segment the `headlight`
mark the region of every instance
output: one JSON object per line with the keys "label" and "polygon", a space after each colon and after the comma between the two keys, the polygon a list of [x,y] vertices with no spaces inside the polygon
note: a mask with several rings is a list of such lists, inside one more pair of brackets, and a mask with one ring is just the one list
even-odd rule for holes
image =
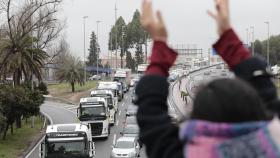
{"label": "headlight", "polygon": [[128,154],[128,157],[132,157],[136,155],[136,152],[132,152]]}
{"label": "headlight", "polygon": [[112,152],[111,155],[113,157],[117,157],[116,153]]}

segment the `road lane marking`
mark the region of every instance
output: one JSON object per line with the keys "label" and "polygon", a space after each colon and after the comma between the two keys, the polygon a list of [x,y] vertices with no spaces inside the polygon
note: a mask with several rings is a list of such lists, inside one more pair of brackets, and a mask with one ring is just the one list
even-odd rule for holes
{"label": "road lane marking", "polygon": [[113,141],[113,145],[115,145],[116,141],[116,134],[114,134]]}
{"label": "road lane marking", "polygon": [[122,107],[124,107],[124,103],[122,103]]}
{"label": "road lane marking", "polygon": [[67,108],[68,110],[77,109],[79,107],[77,106],[71,108]]}
{"label": "road lane marking", "polygon": [[51,125],[54,124],[52,118],[46,113],[42,111],[41,112],[42,114],[46,116],[49,120]]}
{"label": "road lane marking", "polygon": [[78,105],[67,105],[62,107],[66,108],[76,107]]}
{"label": "road lane marking", "polygon": [[118,126],[119,122],[117,119],[116,126]]}
{"label": "road lane marking", "polygon": [[48,105],[44,105],[47,107],[57,108],[62,109],[71,113],[75,115],[76,117],[76,112],[70,111],[72,110],[66,109],[58,106]]}
{"label": "road lane marking", "polygon": [[121,111],[119,111],[119,116],[121,116]]}

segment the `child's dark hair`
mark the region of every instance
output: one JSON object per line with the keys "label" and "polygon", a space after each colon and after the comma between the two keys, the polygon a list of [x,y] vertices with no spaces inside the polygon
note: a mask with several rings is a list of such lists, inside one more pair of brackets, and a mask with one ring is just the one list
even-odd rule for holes
{"label": "child's dark hair", "polygon": [[194,105],[191,117],[193,119],[205,120],[215,122],[236,123],[254,121],[267,120],[268,118],[263,104],[255,89],[245,82],[239,79],[219,79],[214,81],[213,81],[204,87],[199,90],[194,101]]}

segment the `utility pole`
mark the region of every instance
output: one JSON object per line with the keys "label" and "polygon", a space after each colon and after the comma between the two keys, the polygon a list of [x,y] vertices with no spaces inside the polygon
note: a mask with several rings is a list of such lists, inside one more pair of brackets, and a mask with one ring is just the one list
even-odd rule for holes
{"label": "utility pole", "polygon": [[268,32],[267,30],[268,35],[267,44],[267,62],[269,66],[270,64],[270,23],[268,22],[264,22],[266,23],[268,27]]}
{"label": "utility pole", "polygon": [[86,20],[88,17],[89,16],[85,16],[83,17],[84,29],[84,82],[88,81],[87,80],[87,79],[86,75],[87,77],[86,72],[86,46],[85,42],[86,40],[86,36],[85,38],[86,34],[85,36],[86,32],[85,30],[86,28]]}
{"label": "utility pole", "polygon": [[116,30],[115,35],[116,39],[115,37],[115,42],[116,56],[116,71],[118,67],[118,62],[117,58],[118,52],[118,34],[117,19],[117,5],[115,2],[115,32]]}
{"label": "utility pole", "polygon": [[[123,32],[124,26],[122,26],[122,46],[121,51],[123,57],[124,55],[124,30]],[[121,70],[123,67],[123,58],[122,56],[121,63]]]}
{"label": "utility pole", "polygon": [[99,32],[98,34],[99,30],[98,31],[99,27],[99,23],[102,21],[96,21],[97,27],[97,34],[96,38],[97,36],[96,43],[97,52],[96,56],[97,54],[97,59],[96,63],[97,67],[97,76],[99,73],[99,58],[100,48],[98,46],[98,41],[99,37],[98,39],[99,35],[98,37]]}
{"label": "utility pole", "polygon": [[254,57],[255,53],[255,30],[254,26],[249,27],[252,29],[252,45],[251,43],[252,50],[252,54]]}

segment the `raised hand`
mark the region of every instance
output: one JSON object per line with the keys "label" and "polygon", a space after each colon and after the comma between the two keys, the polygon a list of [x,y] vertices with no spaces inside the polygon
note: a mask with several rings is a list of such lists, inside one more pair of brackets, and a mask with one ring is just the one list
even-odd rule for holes
{"label": "raised hand", "polygon": [[160,12],[158,10],[155,18],[152,7],[152,4],[150,0],[144,0],[142,5],[142,9],[141,22],[142,26],[149,32],[151,36],[154,41],[158,41],[167,42],[168,35],[167,32],[163,19]]}
{"label": "raised hand", "polygon": [[210,11],[208,11],[208,14],[217,22],[218,28],[218,33],[220,36],[226,31],[231,28],[230,21],[229,4],[229,0],[215,0],[215,3],[217,12],[216,14]]}

